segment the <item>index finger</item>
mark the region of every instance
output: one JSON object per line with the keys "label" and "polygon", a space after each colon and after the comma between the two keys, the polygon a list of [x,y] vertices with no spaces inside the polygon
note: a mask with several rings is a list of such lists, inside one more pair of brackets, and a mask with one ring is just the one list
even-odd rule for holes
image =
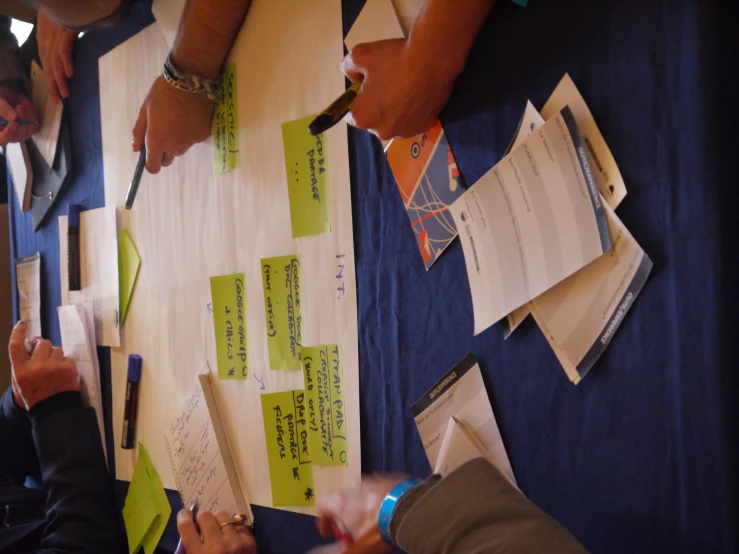
{"label": "index finger", "polygon": [[25,336],[27,328],[27,324],[21,320],[12,330],[8,347],[10,360],[15,371],[20,368],[31,358],[25,346]]}
{"label": "index finger", "polygon": [[177,516],[177,528],[182,540],[183,545],[189,554],[198,554],[202,545],[199,533],[197,529],[196,525],[192,516],[192,512],[186,509],[181,509]]}

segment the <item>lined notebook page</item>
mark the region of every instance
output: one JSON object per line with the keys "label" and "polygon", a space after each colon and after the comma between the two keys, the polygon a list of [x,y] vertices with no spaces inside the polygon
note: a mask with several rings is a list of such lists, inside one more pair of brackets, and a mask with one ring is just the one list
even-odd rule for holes
{"label": "lined notebook page", "polygon": [[183,401],[180,413],[169,423],[165,437],[173,473],[185,507],[197,502],[201,510],[217,511],[223,509],[231,513],[238,512],[238,507],[218,445],[202,388],[197,378],[196,384]]}

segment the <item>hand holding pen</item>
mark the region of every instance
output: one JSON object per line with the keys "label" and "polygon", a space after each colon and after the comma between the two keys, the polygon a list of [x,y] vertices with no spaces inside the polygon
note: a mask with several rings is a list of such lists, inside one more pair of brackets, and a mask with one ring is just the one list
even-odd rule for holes
{"label": "hand holding pen", "polygon": [[0,86],[0,146],[5,147],[10,142],[21,142],[29,138],[40,129],[31,101],[23,94],[7,86]]}
{"label": "hand holding pen", "polygon": [[189,509],[182,509],[177,516],[177,525],[181,540],[174,554],[204,554],[216,551],[228,554],[257,554],[256,542],[247,524],[246,516],[239,514],[230,514],[223,510],[213,514],[208,511],[198,512],[197,503]]}

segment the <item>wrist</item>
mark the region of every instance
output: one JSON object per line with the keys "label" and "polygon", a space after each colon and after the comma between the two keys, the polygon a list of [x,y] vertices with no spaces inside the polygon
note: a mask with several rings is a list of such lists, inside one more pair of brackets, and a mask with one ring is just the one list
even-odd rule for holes
{"label": "wrist", "polygon": [[55,413],[65,410],[77,408],[81,407],[81,394],[79,391],[72,390],[57,393],[35,403],[28,408],[28,415],[32,420],[39,421]]}
{"label": "wrist", "polygon": [[409,478],[395,485],[386,496],[380,506],[378,517],[378,529],[383,540],[389,544],[393,544],[390,529],[394,513],[401,498],[415,487],[421,484],[422,480],[415,478]]}
{"label": "wrist", "polygon": [[454,83],[465,67],[471,44],[463,40],[457,40],[453,37],[436,32],[432,34],[426,31],[426,25],[419,22],[414,28],[407,41],[406,51],[412,67],[421,68],[429,82],[437,86],[442,86]]}

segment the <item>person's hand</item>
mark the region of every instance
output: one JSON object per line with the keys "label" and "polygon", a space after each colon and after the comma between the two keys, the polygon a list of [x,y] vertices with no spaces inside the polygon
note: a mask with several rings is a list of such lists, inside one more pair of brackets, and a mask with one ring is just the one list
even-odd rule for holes
{"label": "person's hand", "polygon": [[39,11],[37,18],[37,38],[39,54],[51,99],[57,104],[61,102],[61,98],[69,98],[67,79],[72,77],[74,73],[73,54],[74,41],[78,33],[60,25],[45,15],[43,11]]}
{"label": "person's hand", "polygon": [[197,517],[197,528],[193,520],[191,511],[184,509],[177,514],[177,527],[187,554],[257,554],[256,542],[250,530],[244,525],[221,525],[233,519],[231,515],[225,511],[221,510],[214,515],[208,511],[200,512]]}
{"label": "person's hand", "polygon": [[406,39],[391,39],[356,45],[341,62],[341,69],[352,82],[362,81],[362,87],[352,104],[347,120],[350,124],[369,131],[384,140],[400,136],[406,138],[427,131],[435,122],[450,96],[456,79],[461,69],[443,57],[436,58],[415,50]]}
{"label": "person's hand", "polygon": [[38,122],[33,125],[20,125],[14,122],[18,119],[25,119],[38,121],[31,102],[23,93],[18,92],[12,88],[7,86],[0,86],[0,116],[11,123],[4,127],[0,126],[0,144],[4,149],[10,142],[20,142],[29,138],[38,131],[39,127]]}
{"label": "person's hand", "polygon": [[362,552],[366,554],[374,554],[378,552],[385,552],[389,550],[388,546],[382,541],[369,549],[351,549],[352,543],[361,539],[372,530],[377,528],[378,518],[381,505],[388,493],[399,483],[407,479],[408,475],[398,474],[383,474],[379,475],[363,476],[360,487],[345,490],[320,500],[318,504],[320,515],[318,526],[320,534],[325,538],[331,536],[335,527],[348,536],[338,544],[318,549],[311,552]]}
{"label": "person's hand", "polygon": [[27,350],[25,336],[27,326],[26,322],[19,322],[12,331],[9,343],[9,352],[12,369],[12,377],[14,385],[14,393],[17,392],[23,405],[29,409],[39,402],[57,394],[63,392],[80,390],[76,365],[73,359],[64,356],[63,350],[58,347],[53,347],[50,341],[42,339],[37,341],[31,355]]}
{"label": "person's hand", "polygon": [[193,145],[207,139],[211,132],[215,103],[203,95],[181,90],[169,84],[163,76],[159,76],[154,82],[140,110],[138,118],[133,129],[132,145],[134,152],[138,152],[146,144],[146,169],[153,174],[159,173],[161,167],[170,166],[176,156],[182,155]]}

